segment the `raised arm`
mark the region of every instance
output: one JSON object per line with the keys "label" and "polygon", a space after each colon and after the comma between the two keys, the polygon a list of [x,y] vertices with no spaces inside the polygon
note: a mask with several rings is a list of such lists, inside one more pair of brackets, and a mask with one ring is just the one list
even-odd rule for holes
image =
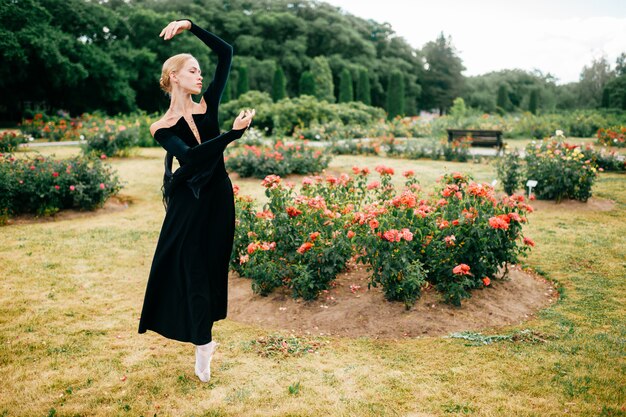
{"label": "raised arm", "polygon": [[233,54],[233,50],[232,46],[214,34],[203,29],[196,25],[189,19],[181,19],[170,23],[164,28],[159,36],[163,36],[164,40],[168,40],[181,33],[185,30],[189,30],[201,40],[218,55],[218,62],[213,79],[204,93],[203,97],[207,105],[207,110],[217,115],[217,109],[228,78],[231,66]]}
{"label": "raised arm", "polygon": [[229,75],[233,56],[233,47],[216,35],[196,25],[191,21],[191,27],[190,31],[207,45],[211,50],[217,54],[218,60],[214,76],[203,96],[209,110],[214,114],[217,114],[217,109]]}

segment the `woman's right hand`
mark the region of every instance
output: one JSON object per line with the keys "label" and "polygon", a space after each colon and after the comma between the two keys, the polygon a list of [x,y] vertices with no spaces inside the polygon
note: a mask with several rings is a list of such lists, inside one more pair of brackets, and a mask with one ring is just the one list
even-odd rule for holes
{"label": "woman's right hand", "polygon": [[191,30],[191,21],[187,20],[181,20],[179,21],[172,21],[163,29],[159,35],[159,37],[163,37],[164,40],[169,40],[186,30]]}
{"label": "woman's right hand", "polygon": [[244,129],[250,126],[252,119],[256,114],[255,109],[250,110],[242,110],[236,118],[233,123],[233,130],[239,130]]}

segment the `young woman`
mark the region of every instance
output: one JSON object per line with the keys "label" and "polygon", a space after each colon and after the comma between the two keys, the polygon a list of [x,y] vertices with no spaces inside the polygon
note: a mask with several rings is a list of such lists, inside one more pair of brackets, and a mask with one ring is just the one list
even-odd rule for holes
{"label": "young woman", "polygon": [[[232,130],[220,135],[218,120],[218,106],[229,74],[233,52],[230,45],[215,35],[197,26],[189,20],[178,20],[168,24],[159,35],[166,41],[188,29],[217,54],[218,60],[214,77],[198,104],[192,100],[192,94],[200,94],[202,87],[201,69],[196,59],[188,53],[171,56],[163,65],[160,85],[171,97],[169,108],[162,118],[151,126],[151,133],[167,152],[163,191],[166,213],[152,263],[139,326],[139,334],[152,330],[168,338],[196,345],[195,373],[202,382],[209,382],[211,358],[218,344],[211,339],[213,322],[226,318],[227,301],[228,267],[234,238],[235,212],[232,185],[224,166],[223,152],[228,143],[241,137],[255,115],[254,110],[241,112],[234,121]],[[180,167],[172,174],[171,167],[173,156],[178,159]]]}

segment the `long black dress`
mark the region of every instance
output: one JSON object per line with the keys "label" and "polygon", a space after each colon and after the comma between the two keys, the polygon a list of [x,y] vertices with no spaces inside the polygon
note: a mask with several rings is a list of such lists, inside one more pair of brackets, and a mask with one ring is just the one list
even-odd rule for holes
{"label": "long black dress", "polygon": [[150,329],[170,339],[202,345],[210,342],[213,322],[225,318],[227,311],[227,297],[228,267],[233,244],[235,221],[235,211],[232,184],[224,167],[223,152],[228,143],[241,137],[245,129],[233,130],[220,135],[218,120],[218,106],[230,69],[233,51],[228,43],[192,23],[191,31],[218,55],[218,62],[214,78],[203,95],[207,108],[205,114],[192,114],[201,137],[199,145],[185,118],[181,117],[173,126],[159,129],[154,134],[155,139],[172,155],[178,159],[180,166],[164,185],[164,197],[167,202],[167,209],[151,267],[138,332],[143,333]]}

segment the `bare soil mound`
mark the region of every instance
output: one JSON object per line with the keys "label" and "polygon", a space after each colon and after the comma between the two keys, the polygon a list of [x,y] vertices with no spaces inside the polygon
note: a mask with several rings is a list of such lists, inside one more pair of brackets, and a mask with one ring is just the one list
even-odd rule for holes
{"label": "bare soil mound", "polygon": [[410,310],[406,310],[402,303],[385,301],[381,287],[368,289],[369,273],[362,267],[355,267],[337,277],[335,287],[320,296],[318,300],[308,302],[291,298],[289,291],[280,288],[266,297],[252,293],[250,280],[231,273],[229,279],[229,301],[228,318],[238,322],[256,325],[270,329],[289,331],[296,335],[330,335],[348,337],[396,338],[445,335],[452,332],[485,330],[522,322],[529,319],[538,311],[555,303],[559,292],[546,280],[515,268],[510,271],[507,278],[492,280],[491,285],[481,290],[475,290],[470,299],[464,300],[460,308],[442,302],[438,293],[431,288],[423,292],[422,296]]}

